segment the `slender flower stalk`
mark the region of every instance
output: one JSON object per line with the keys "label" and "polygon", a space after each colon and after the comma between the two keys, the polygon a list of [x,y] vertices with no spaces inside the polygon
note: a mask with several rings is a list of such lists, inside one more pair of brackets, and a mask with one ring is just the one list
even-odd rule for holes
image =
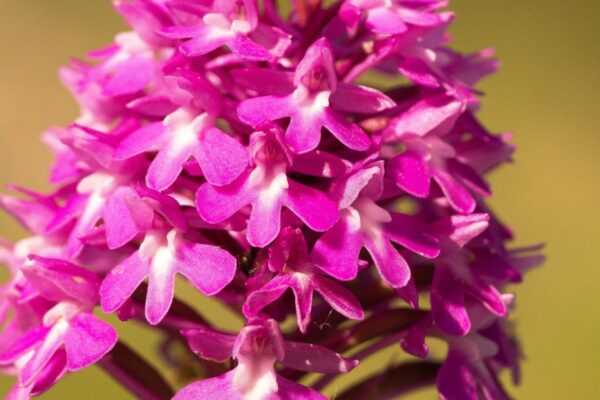
{"label": "slender flower stalk", "polygon": [[[96,363],[135,396],[147,399],[237,399],[241,400],[322,399],[331,382],[377,352],[393,346],[417,359],[400,365],[385,365],[369,378],[338,390],[338,399],[391,398],[427,385],[436,385],[440,397],[448,400],[509,399],[497,376],[507,369],[518,384],[520,351],[509,315],[514,301],[506,286],[521,282],[525,272],[543,262],[540,247],[508,248],[512,235],[485,203],[492,192],[485,175],[513,157],[510,133],[490,134],[476,117],[481,95],[476,82],[498,69],[490,49],[463,55],[449,47],[448,27],[455,18],[442,0],[295,0],[288,3],[269,0],[115,0],[114,7],[132,29],[116,36],[115,43],[61,69],[60,76],[81,107],[81,115],[69,126],[47,130],[43,138],[55,155],[49,178],[55,189],[45,195],[11,185],[16,195],[0,195],[0,206],[24,226],[31,235],[14,243],[0,240],[0,258],[10,276],[0,289],[0,370],[17,378],[6,399],[25,400],[50,390],[62,377]],[[119,341],[116,329],[93,313],[97,309],[158,331],[164,337],[158,353],[171,373],[164,377],[139,354]],[[178,297],[174,282],[177,275],[201,295],[211,297],[247,321],[238,332],[223,332]],[[433,338],[448,344],[446,355],[430,353],[428,342]],[[358,82],[386,82],[391,79],[399,85],[365,86]],[[322,374],[309,385],[301,384],[308,373]]]}

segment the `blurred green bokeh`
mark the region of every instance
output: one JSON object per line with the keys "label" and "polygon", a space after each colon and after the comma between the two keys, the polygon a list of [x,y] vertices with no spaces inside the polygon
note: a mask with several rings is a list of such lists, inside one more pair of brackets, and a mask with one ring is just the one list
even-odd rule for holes
{"label": "blurred green bokeh", "polygon": [[[519,399],[599,399],[600,325],[600,245],[595,242],[600,236],[600,214],[596,208],[600,202],[600,111],[598,107],[600,100],[600,0],[563,1],[559,0],[454,0],[450,8],[459,14],[452,29],[455,47],[466,52],[494,45],[502,65],[500,73],[484,82],[481,87],[487,94],[483,100],[482,119],[493,132],[514,131],[518,150],[515,164],[504,167],[491,177],[495,194],[491,204],[517,233],[517,244],[547,243],[548,263],[528,276],[524,284],[517,288],[517,308],[512,317],[517,323],[526,356],[523,366],[523,384],[510,392]],[[48,126],[66,124],[77,115],[77,107],[57,79],[56,69],[72,56],[80,57],[87,51],[107,44],[124,26],[107,1],[57,0],[0,0],[0,184],[11,182],[44,191],[49,188],[46,182],[50,154],[39,141],[39,133]],[[127,399],[131,397],[96,367],[68,376],[41,399]],[[157,342],[157,336],[132,324],[123,324],[111,319],[122,333],[124,340],[137,348],[147,351]],[[0,234],[10,239],[18,239],[24,232],[4,214],[0,219]],[[368,362],[356,373],[361,375],[398,357],[399,349]],[[0,394],[7,393],[13,379],[1,377]],[[435,399],[435,391],[428,390],[410,398]],[[207,302],[198,295],[187,293],[190,301],[200,304]],[[240,321],[224,321],[231,326],[239,326]]]}

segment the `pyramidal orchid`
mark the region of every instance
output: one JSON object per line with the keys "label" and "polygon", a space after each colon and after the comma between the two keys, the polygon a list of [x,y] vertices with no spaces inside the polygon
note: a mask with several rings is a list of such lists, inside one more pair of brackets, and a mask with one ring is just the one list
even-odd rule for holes
{"label": "pyramidal orchid", "polygon": [[[46,195],[11,185],[15,194],[0,195],[0,206],[30,233],[14,243],[0,239],[0,261],[7,267],[8,279],[0,288],[0,371],[17,377],[7,399],[25,400],[51,390],[64,376],[96,363],[139,399],[235,399],[244,400],[323,399],[332,394],[337,399],[392,398],[432,384],[446,400],[509,399],[498,377],[506,369],[518,384],[520,351],[509,316],[515,299],[507,285],[521,282],[526,271],[542,263],[541,247],[509,248],[513,234],[485,204],[492,192],[485,175],[512,158],[511,133],[491,134],[477,118],[481,93],[474,86],[498,67],[490,49],[464,55],[451,48],[447,30],[454,17],[443,0],[358,0],[277,2],[272,0],[116,0],[113,6],[132,29],[116,36],[115,43],[61,69],[60,77],[80,105],[81,114],[67,127],[48,129],[43,138],[55,155],[49,177],[54,189]],[[135,346],[125,345],[102,312],[156,331],[161,338],[159,357],[170,373],[160,373]],[[416,358],[384,366],[371,377],[336,382],[337,377],[361,368],[360,362],[391,346]],[[189,293],[208,297],[244,322],[227,330],[214,311],[179,293],[178,275]],[[428,347],[432,338],[448,345],[446,354],[436,354]]]}

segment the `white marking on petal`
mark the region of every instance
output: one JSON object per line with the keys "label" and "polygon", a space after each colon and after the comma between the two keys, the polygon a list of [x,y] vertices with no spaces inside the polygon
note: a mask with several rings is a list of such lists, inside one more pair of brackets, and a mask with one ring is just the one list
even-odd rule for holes
{"label": "white marking on petal", "polygon": [[157,249],[151,263],[152,274],[151,272],[152,283],[159,293],[164,293],[167,288],[165,285],[169,280],[167,279],[172,270],[174,256],[168,246],[164,246]]}
{"label": "white marking on petal", "polygon": [[319,92],[315,94],[311,93],[309,89],[301,85],[293,91],[292,97],[301,109],[303,114],[309,117],[315,113],[319,113],[329,106],[329,99],[331,95],[331,91],[325,90]]}
{"label": "white marking on petal", "polygon": [[141,258],[144,260],[154,257],[155,253],[162,247],[166,247],[167,241],[165,240],[166,236],[164,231],[151,231],[147,232],[143,241],[140,246],[139,253]]}
{"label": "white marking on petal", "polygon": [[43,317],[43,322],[44,326],[58,325],[62,326],[66,324],[66,327],[68,327],[68,321],[73,317],[79,314],[85,307],[81,304],[69,301],[61,301],[45,313]]}
{"label": "white marking on petal", "polygon": [[247,356],[240,355],[238,358],[238,365],[235,370],[233,380],[233,385],[241,392],[243,400],[262,400],[270,398],[271,395],[277,392],[278,388],[274,367],[275,357]]}
{"label": "white marking on petal", "polygon": [[80,181],[77,186],[77,192],[81,194],[95,193],[104,194],[113,190],[118,183],[116,176],[109,173],[103,172],[96,172],[87,176]]}
{"label": "white marking on petal", "polygon": [[142,40],[136,32],[122,32],[124,33],[117,34],[115,38],[115,42],[120,48],[118,52],[110,59],[107,66],[112,66],[126,60],[130,59],[131,55],[146,53],[151,56],[153,54],[152,50],[148,44]]}

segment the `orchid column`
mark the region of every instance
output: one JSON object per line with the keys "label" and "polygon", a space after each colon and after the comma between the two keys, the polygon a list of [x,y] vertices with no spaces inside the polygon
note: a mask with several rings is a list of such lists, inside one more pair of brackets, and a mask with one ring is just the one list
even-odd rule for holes
{"label": "orchid column", "polygon": [[[47,130],[44,139],[56,156],[49,175],[55,190],[45,195],[13,185],[16,195],[0,195],[0,205],[31,233],[16,243],[0,241],[0,259],[11,275],[0,291],[0,368],[17,379],[6,399],[25,400],[50,390],[65,375],[96,363],[139,399],[323,399],[337,377],[359,367],[361,361],[390,346],[405,355],[368,378],[337,389],[336,399],[389,399],[427,385],[436,385],[441,398],[451,400],[508,399],[498,375],[507,368],[518,384],[520,352],[509,315],[514,299],[506,285],[520,283],[525,272],[541,262],[540,247],[508,248],[513,235],[485,203],[492,193],[485,174],[511,159],[514,150],[509,133],[491,134],[475,116],[481,105],[476,82],[498,69],[490,49],[464,55],[450,48],[446,30],[455,17],[442,0],[298,0],[287,2],[247,0],[116,0],[113,6],[132,28],[116,36],[115,43],[61,69],[60,76],[81,107],[81,115],[69,126]],[[160,331],[164,344],[157,352],[171,373],[162,375],[145,360],[150,356],[125,345],[100,313],[114,313],[123,321]],[[211,325],[200,306],[183,303],[174,287],[178,275],[201,296],[211,296],[247,322],[239,332],[225,332]],[[447,351],[431,352],[428,343],[433,338],[447,344]],[[175,355],[177,344],[185,346],[191,366]]]}

